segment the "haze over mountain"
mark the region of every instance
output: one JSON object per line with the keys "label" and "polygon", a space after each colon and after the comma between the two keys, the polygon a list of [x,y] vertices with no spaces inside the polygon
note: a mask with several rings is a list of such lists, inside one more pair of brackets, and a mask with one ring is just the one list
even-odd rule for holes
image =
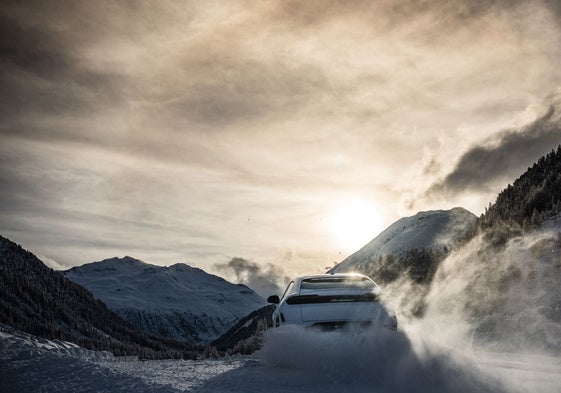
{"label": "haze over mountain", "polygon": [[128,256],[123,258],[113,258],[76,267],[64,272],[66,277],[88,289],[98,299],[104,302],[111,309],[138,328],[153,333],[176,339],[198,342],[209,341],[224,333],[240,319],[266,304],[265,300],[245,285],[231,283],[219,277],[181,263],[166,267],[152,265]]}

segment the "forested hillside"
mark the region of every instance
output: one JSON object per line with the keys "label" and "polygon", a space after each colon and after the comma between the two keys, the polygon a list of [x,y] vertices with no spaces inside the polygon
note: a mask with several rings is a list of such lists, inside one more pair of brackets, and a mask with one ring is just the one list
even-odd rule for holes
{"label": "forested hillside", "polygon": [[501,224],[527,230],[537,226],[547,219],[561,213],[561,144],[557,149],[542,157],[511,185],[509,184],[498,196],[495,203],[491,205],[481,217],[479,221],[480,228],[484,230]]}

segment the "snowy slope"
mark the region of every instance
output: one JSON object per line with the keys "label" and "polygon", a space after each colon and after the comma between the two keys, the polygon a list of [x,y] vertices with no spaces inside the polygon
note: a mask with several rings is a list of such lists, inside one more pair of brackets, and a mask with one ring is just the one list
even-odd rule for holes
{"label": "snowy slope", "polygon": [[[42,393],[46,392],[69,393],[89,392],[104,393],[120,392],[125,393],[177,393],[202,383],[216,374],[228,371],[228,364],[210,371],[203,367],[199,375],[193,375],[192,366],[200,362],[181,362],[161,361],[157,362],[159,367],[151,367],[150,362],[119,362],[111,353],[86,350],[71,343],[58,340],[48,340],[16,332],[0,331],[0,393]],[[131,364],[144,366],[137,375],[124,371],[122,367]],[[174,364],[187,366],[178,371]],[[172,383],[182,390],[171,386]]]}
{"label": "snowy slope", "polygon": [[0,354],[18,357],[19,359],[28,358],[39,356],[47,352],[57,356],[71,356],[83,359],[99,361],[106,360],[114,360],[113,354],[108,351],[95,351],[86,349],[73,343],[56,339],[52,340],[38,337],[10,329],[10,332],[0,328]]}
{"label": "snowy slope", "polygon": [[362,271],[368,270],[367,265],[376,262],[380,256],[392,254],[398,257],[403,255],[407,250],[417,248],[425,248],[437,251],[443,251],[454,247],[460,239],[475,227],[477,218],[474,214],[462,208],[457,207],[450,210],[441,210],[420,212],[413,216],[400,219],[391,225],[373,240],[333,268],[331,272],[338,272],[355,270]]}
{"label": "snowy slope", "polygon": [[548,231],[561,232],[561,214],[559,214],[546,220],[540,225],[540,230],[544,231]]}
{"label": "snowy slope", "polygon": [[139,328],[173,338],[199,342],[208,341],[222,334],[243,317],[267,303],[251,289],[241,284],[235,285],[217,276],[209,274],[200,269],[183,264],[177,264],[167,267],[155,266],[130,257],[108,259],[73,268],[65,272],[66,277],[88,289],[97,298],[101,300],[111,309]]}

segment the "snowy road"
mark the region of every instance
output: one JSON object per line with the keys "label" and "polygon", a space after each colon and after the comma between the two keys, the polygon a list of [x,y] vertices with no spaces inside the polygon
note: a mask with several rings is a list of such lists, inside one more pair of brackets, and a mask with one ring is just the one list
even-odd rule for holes
{"label": "snowy road", "polygon": [[402,334],[385,337],[351,337],[338,334],[312,335],[307,332],[291,330],[270,335],[263,350],[253,356],[225,358],[217,360],[177,361],[113,362],[108,355],[84,350],[68,344],[43,340],[37,341],[6,335],[1,335],[0,360],[0,393],[33,392],[135,392],[197,392],[201,393],[240,392],[390,392],[524,392],[549,393],[558,392],[561,385],[561,359],[549,355],[507,354],[480,352],[466,356],[453,350],[438,350],[413,351],[408,339]]}
{"label": "snowy road", "polygon": [[[162,392],[167,387],[173,387],[179,391],[206,393],[239,392],[295,392],[371,392],[384,391],[368,381],[354,380],[342,380],[338,378],[331,378],[329,373],[315,372],[299,369],[277,368],[267,366],[257,359],[240,359],[196,362],[190,361],[135,363],[114,363],[108,368],[117,369],[128,377],[135,376],[145,381],[162,387]],[[489,374],[500,377],[503,382],[502,392],[558,393],[561,387],[561,362],[560,358],[533,355],[517,356],[519,360],[507,360],[513,356],[502,354],[486,354],[492,357],[483,359],[481,364]],[[396,391],[435,391],[429,385],[424,388],[419,385],[418,389],[408,390],[404,388]],[[452,380],[455,375],[449,375]]]}

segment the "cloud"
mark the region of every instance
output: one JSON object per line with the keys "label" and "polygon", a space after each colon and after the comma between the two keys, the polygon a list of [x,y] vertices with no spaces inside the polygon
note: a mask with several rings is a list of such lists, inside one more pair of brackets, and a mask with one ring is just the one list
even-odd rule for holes
{"label": "cloud", "polygon": [[[486,141],[471,148],[461,156],[454,169],[442,179],[431,185],[425,193],[425,197],[448,196],[464,192],[485,191],[498,182],[502,182],[506,179],[512,180],[520,175],[536,160],[561,144],[561,95],[550,97],[547,101],[547,112],[534,121],[520,129],[504,131]],[[431,169],[434,164],[431,160]]]}
{"label": "cloud", "polygon": [[[206,269],[234,254],[257,260],[281,261],[279,249],[290,248],[301,258],[292,262],[282,260],[286,269],[308,271],[310,266],[324,266],[338,251],[324,229],[328,216],[348,195],[369,199],[383,207],[386,225],[398,217],[399,183],[412,184],[407,171],[418,164],[419,151],[434,146],[441,131],[472,145],[506,127],[490,127],[501,123],[561,82],[559,18],[550,2],[494,1],[394,1],[390,2],[292,1],[245,2],[153,1],[120,2],[99,0],[95,2],[35,1],[4,1],[0,6],[0,153],[1,177],[6,187],[0,191],[1,231],[39,253],[69,264],[126,254],[164,264],[186,259]],[[424,175],[431,178],[449,168],[436,159]]]}
{"label": "cloud", "polygon": [[214,265],[215,269],[228,274],[233,273],[237,282],[244,284],[253,289],[258,293],[265,298],[273,294],[281,295],[282,291],[281,287],[287,284],[290,279],[284,273],[281,267],[272,264],[260,265],[256,263],[239,257],[234,257],[227,263]]}
{"label": "cloud", "polygon": [[355,15],[375,19],[377,15],[382,14],[391,18],[382,26],[386,27],[398,22],[409,21],[413,18],[417,18],[421,15],[436,15],[440,16],[438,23],[455,25],[459,21],[465,21],[478,18],[488,13],[515,8],[524,2],[520,0],[488,0],[473,2],[462,0],[434,0],[422,2],[407,0],[403,0],[380,2],[373,2],[366,0],[355,1],[351,3],[334,0],[315,0],[304,2],[292,0],[290,1],[276,2],[275,14],[281,18],[287,19],[304,26],[311,26]]}
{"label": "cloud", "polygon": [[41,255],[36,256],[45,264],[49,267],[55,270],[67,270],[70,266],[62,264],[55,260],[51,258]]}
{"label": "cloud", "polygon": [[66,114],[83,115],[108,104],[115,104],[119,99],[120,91],[125,81],[122,77],[107,70],[88,68],[79,58],[80,44],[86,43],[86,38],[77,34],[78,28],[71,33],[60,24],[65,23],[72,24],[76,21],[68,16],[69,12],[61,12],[67,19],[57,18],[54,14],[51,24],[45,17],[58,7],[42,7],[37,4],[37,8],[43,8],[44,14],[31,12],[20,6],[8,7],[9,12],[0,8],[0,68],[1,72],[0,83],[2,87],[2,111],[3,123],[28,115]]}

